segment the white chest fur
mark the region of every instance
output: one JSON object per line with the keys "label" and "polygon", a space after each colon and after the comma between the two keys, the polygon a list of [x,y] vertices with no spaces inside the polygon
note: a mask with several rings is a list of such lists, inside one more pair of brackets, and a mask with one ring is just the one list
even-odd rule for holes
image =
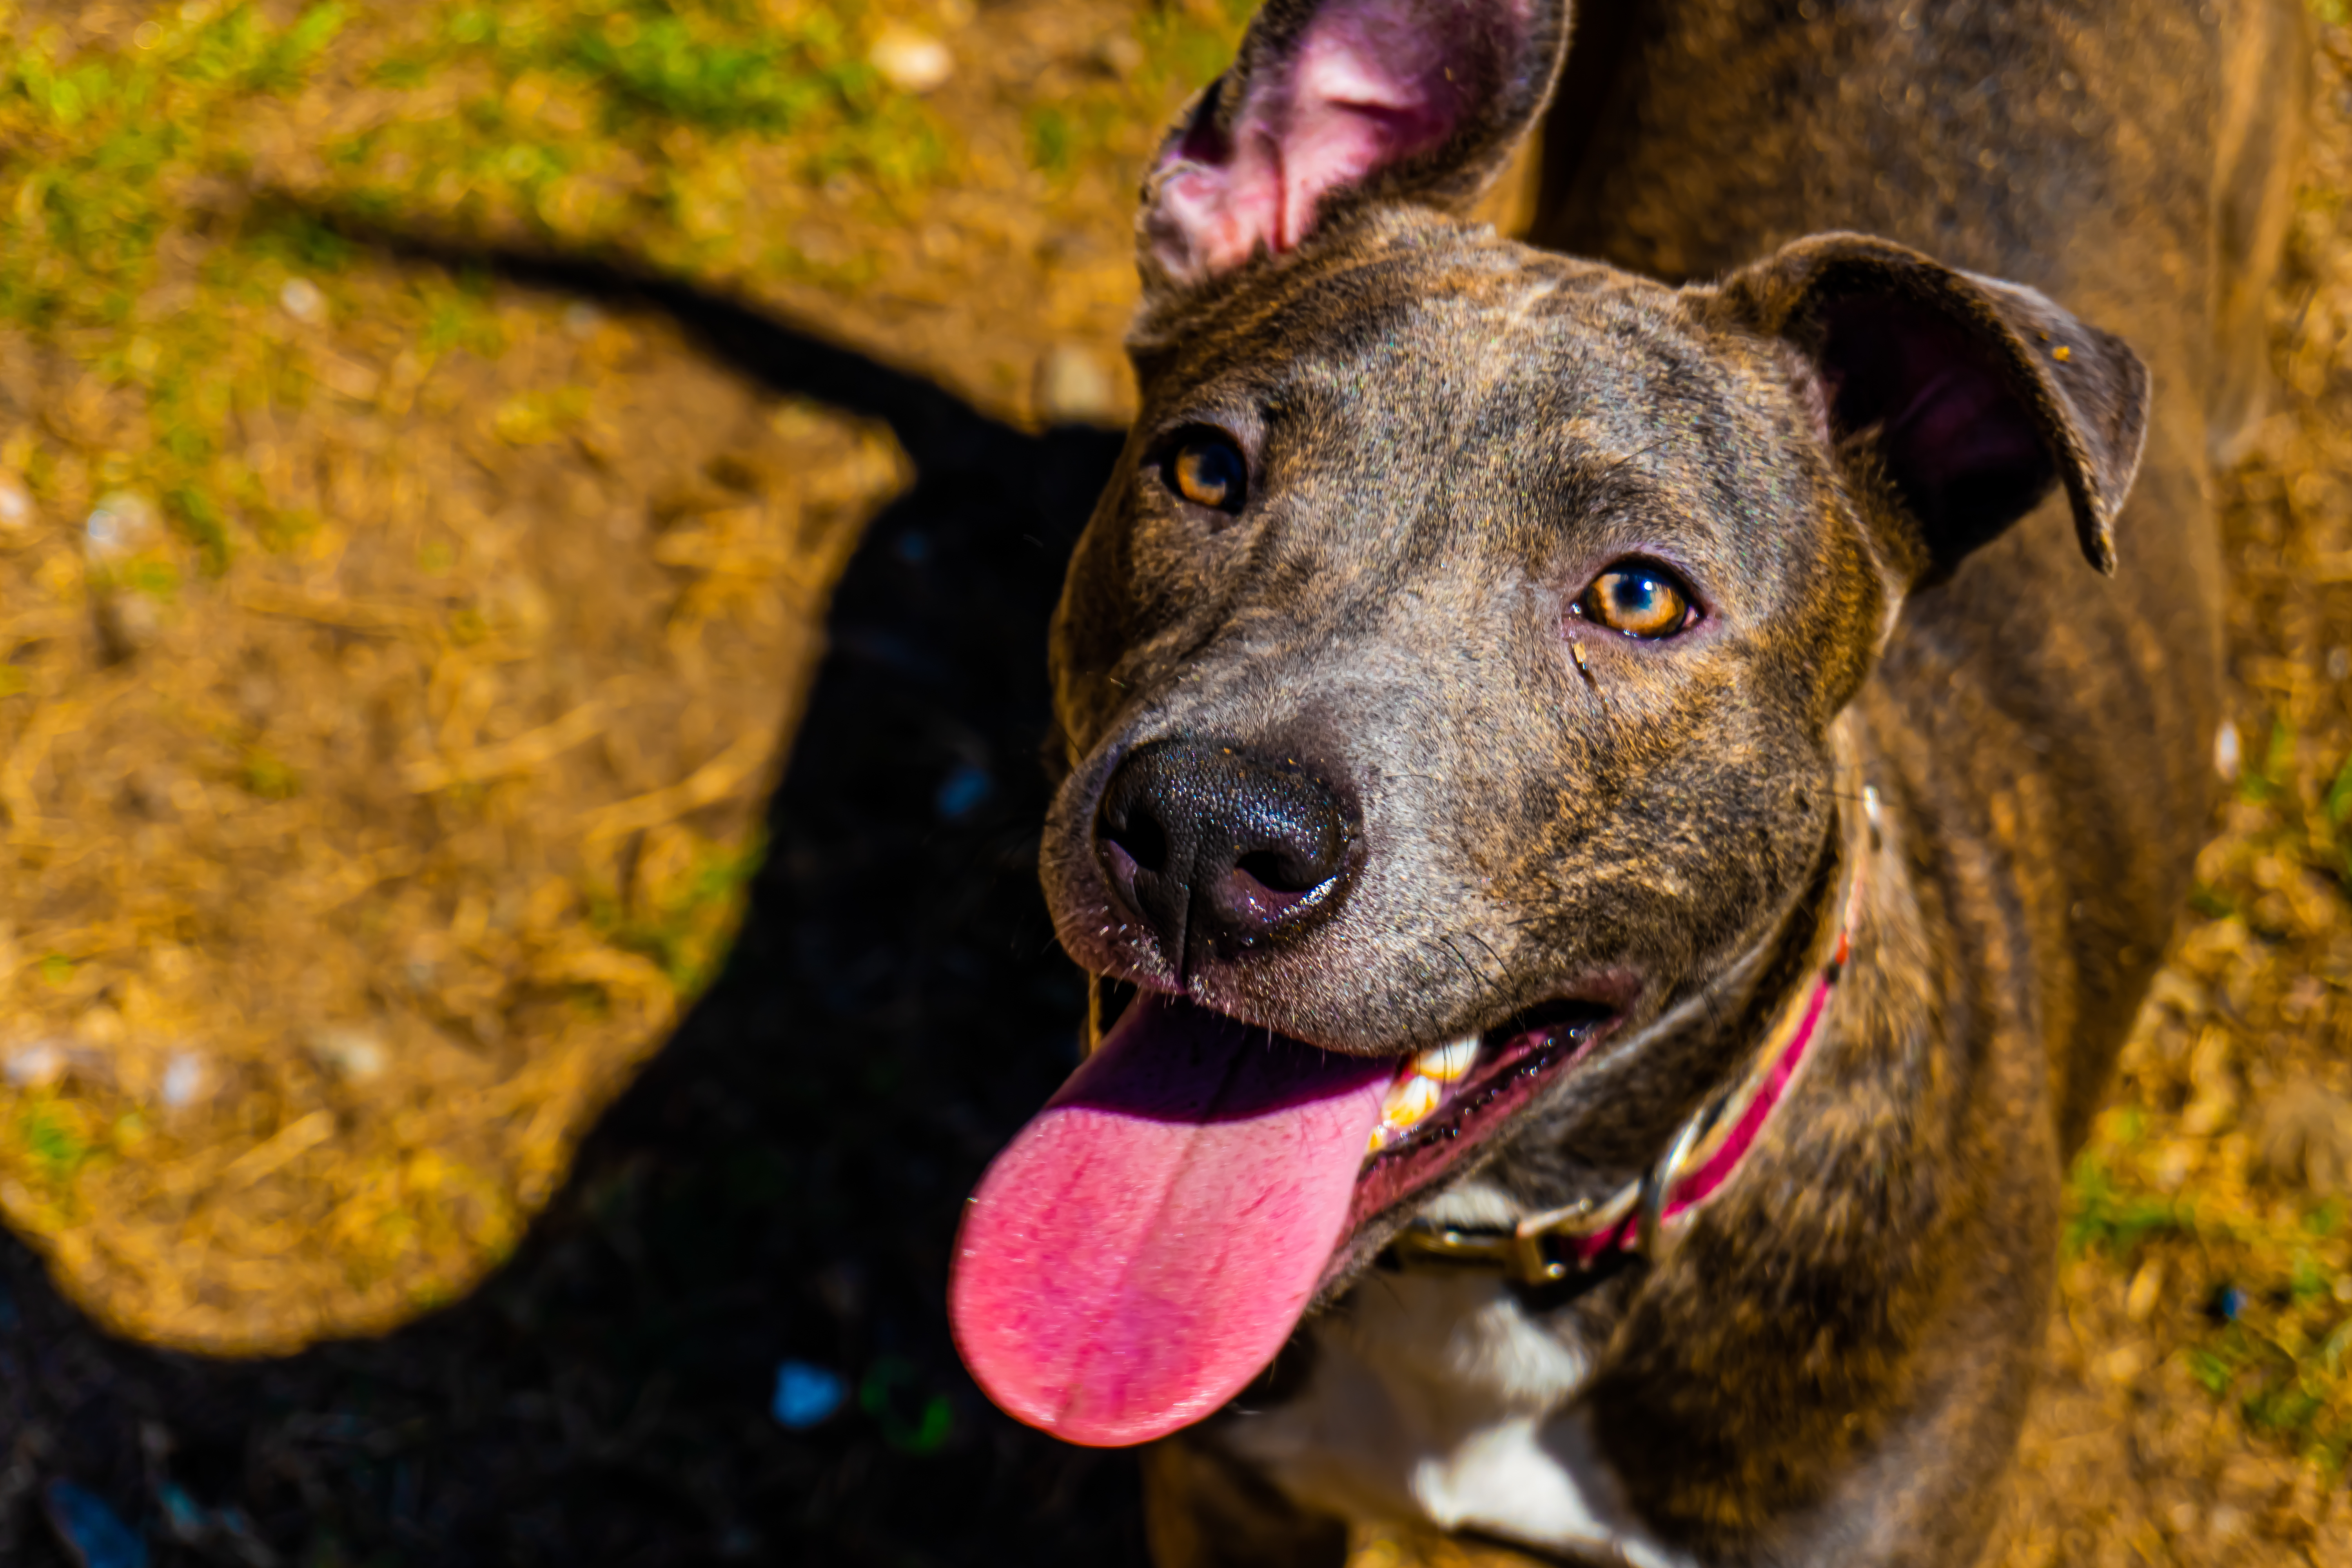
{"label": "white chest fur", "polygon": [[[1367,1276],[1347,1303],[1314,1329],[1316,1360],[1305,1391],[1277,1408],[1233,1417],[1224,1439],[1305,1505],[1358,1520],[1412,1521],[1451,1530],[1468,1526],[1532,1545],[1585,1552],[1645,1568],[1683,1568],[1690,1560],[1656,1541],[1630,1512],[1575,1398],[1591,1371],[1590,1352],[1531,1321],[1499,1276],[1468,1270]],[[1479,1207],[1475,1188],[1449,1196]]]}

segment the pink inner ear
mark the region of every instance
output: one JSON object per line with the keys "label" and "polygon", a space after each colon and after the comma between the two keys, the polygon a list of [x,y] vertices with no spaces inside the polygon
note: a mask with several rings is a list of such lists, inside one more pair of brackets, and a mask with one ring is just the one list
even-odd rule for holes
{"label": "pink inner ear", "polygon": [[1209,125],[1197,126],[1166,154],[1152,228],[1168,268],[1179,278],[1199,279],[1239,266],[1262,244],[1276,253],[1296,247],[1311,226],[1322,196],[1444,142],[1475,108],[1473,94],[1497,91],[1505,76],[1503,54],[1525,37],[1523,6],[1449,0],[1334,0],[1307,26],[1288,61],[1247,84],[1229,145]]}

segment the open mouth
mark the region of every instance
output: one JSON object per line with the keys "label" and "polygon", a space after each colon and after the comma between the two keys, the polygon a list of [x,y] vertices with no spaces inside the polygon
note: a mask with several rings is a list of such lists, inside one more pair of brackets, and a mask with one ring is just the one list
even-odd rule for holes
{"label": "open mouth", "polygon": [[1369,1138],[1366,1163],[1358,1179],[1347,1228],[1349,1233],[1437,1178],[1479,1144],[1559,1072],[1584,1056],[1617,1019],[1614,1011],[1597,1004],[1564,1001],[1514,1018],[1501,1026],[1416,1054],[1402,1061],[1382,1098],[1382,1118]]}
{"label": "open mouth", "polygon": [[1182,1001],[1152,994],[1132,1004],[1096,1052],[992,1165],[968,1205],[950,1287],[951,1319],[963,1357],[989,1394],[1012,1414],[1075,1442],[1114,1446],[1154,1439],[1204,1415],[1230,1398],[1274,1356],[1318,1289],[1344,1265],[1344,1245],[1360,1226],[1454,1167],[1606,1032],[1618,1015],[1598,1005],[1563,1004],[1405,1058],[1329,1053]]}

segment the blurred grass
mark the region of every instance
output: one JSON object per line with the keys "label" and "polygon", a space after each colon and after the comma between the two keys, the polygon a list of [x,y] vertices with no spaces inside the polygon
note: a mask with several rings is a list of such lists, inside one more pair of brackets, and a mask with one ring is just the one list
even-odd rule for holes
{"label": "blurred grass", "polygon": [[[2281,1543],[2294,1539],[2312,1491],[2342,1488],[2352,1448],[2352,384],[2342,370],[2352,352],[2352,126],[2346,118],[2352,58],[2340,5],[2317,5],[2326,30],[2317,134],[2273,319],[2279,399],[2223,495],[2233,742],[2218,748],[2216,764],[2233,779],[2216,837],[2200,856],[2185,931],[2126,1051],[2116,1092],[2069,1178],[2061,1306],[2089,1362],[2078,1370],[2097,1407],[2134,1431],[2133,1463],[2203,1474],[2225,1501],[2163,1525],[2174,1549],[2192,1557],[2246,1547],[2212,1521],[2271,1512]],[[2161,1413],[2177,1398],[2210,1401],[2218,1424],[2199,1435]],[[2290,1468],[2267,1473],[2230,1458],[2242,1443]],[[2317,1483],[2286,1480],[2294,1466],[2309,1467]]]}
{"label": "blurred grass", "polygon": [[[0,314],[65,348],[106,382],[141,388],[155,439],[145,448],[106,453],[97,482],[162,494],[176,524],[216,573],[237,545],[285,551],[310,531],[303,519],[275,516],[224,429],[240,401],[313,396],[309,382],[212,305],[226,300],[266,310],[297,279],[326,289],[319,310],[335,310],[334,282],[357,249],[310,215],[241,210],[238,194],[285,173],[265,149],[302,134],[304,194],[404,224],[525,216],[550,237],[593,246],[651,236],[655,260],[690,265],[730,243],[719,159],[676,159],[683,126],[736,137],[792,132],[801,178],[856,168],[895,195],[947,170],[940,131],[919,103],[885,89],[856,53],[856,31],[825,12],[811,12],[779,39],[743,6],[632,6],[572,18],[541,5],[315,5],[276,26],[258,5],[165,8],[132,30],[130,46],[68,51],[62,26],[41,26],[0,69],[0,144],[12,149],[14,222],[0,230]],[[394,327],[416,338],[427,357],[458,348],[493,358],[503,346],[498,317],[480,289],[420,275]],[[167,237],[220,222],[233,231],[205,255],[197,288],[158,298]],[[19,455],[37,498],[54,487],[45,447]],[[235,510],[257,519],[238,540],[222,520]]]}
{"label": "blurred grass", "polygon": [[[292,285],[331,317],[351,308],[336,284],[359,252],[318,215],[335,211],[401,228],[531,238],[572,251],[618,252],[694,275],[856,291],[883,280],[927,196],[1005,179],[931,103],[891,86],[869,59],[878,37],[908,17],[938,30],[940,14],[925,8],[751,0],[588,0],[583,4],[316,4],[273,21],[271,6],[191,0],[94,40],[0,0],[0,33],[21,40],[0,62],[0,316],[58,345],[108,384],[139,389],[152,438],[101,456],[93,482],[154,494],[215,574],[238,548],[295,549],[313,521],[274,511],[226,430],[238,406],[315,396],[313,379],[236,323],[226,302],[266,310]],[[1082,163],[1123,190],[1172,103],[1222,66],[1247,0],[1143,5],[1103,62],[1027,110],[1024,158],[1064,187]],[[499,320],[481,287],[421,274],[387,320],[423,364],[458,348],[493,358],[503,347]],[[41,498],[59,488],[53,454],[37,446],[0,455]],[[196,278],[166,286],[176,237],[205,237]],[[821,226],[795,238],[796,214],[846,216],[863,232],[848,246]]]}
{"label": "blurred grass", "polygon": [[[117,1327],[218,1349],[278,1347],[440,1301],[509,1248],[583,1123],[722,964],[758,855],[757,799],[815,647],[813,620],[862,518],[907,479],[885,436],[811,406],[751,410],[655,331],[503,284],[486,268],[403,263],[363,235],[415,235],[456,254],[536,250],[670,271],[916,369],[1013,421],[1118,417],[1115,342],[1133,291],[1127,220],[1137,170],[1177,101],[1221,66],[1248,7],[1242,0],[1001,5],[981,28],[967,0],[590,0],[579,5],[196,0],[143,6],[0,0],[0,847],[15,879],[0,937],[0,1203],[89,1307]],[[1113,403],[1073,411],[1041,404],[1033,368],[1074,352],[1107,367]],[[891,73],[910,37],[945,65],[923,81]]]}

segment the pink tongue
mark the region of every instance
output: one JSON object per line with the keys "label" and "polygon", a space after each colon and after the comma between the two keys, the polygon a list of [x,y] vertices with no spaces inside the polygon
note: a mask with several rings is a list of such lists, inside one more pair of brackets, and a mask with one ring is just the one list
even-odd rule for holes
{"label": "pink tongue", "polygon": [[1269,1362],[1297,1321],[1345,1226],[1351,1194],[1394,1063],[1324,1052],[1181,1002],[1146,995],[991,1166],[967,1205],[949,1292],[953,1330],[963,1358],[989,1395],[1015,1416],[1076,1443],[1109,1446],[1146,1442],[1201,1418],[1232,1396]]}

